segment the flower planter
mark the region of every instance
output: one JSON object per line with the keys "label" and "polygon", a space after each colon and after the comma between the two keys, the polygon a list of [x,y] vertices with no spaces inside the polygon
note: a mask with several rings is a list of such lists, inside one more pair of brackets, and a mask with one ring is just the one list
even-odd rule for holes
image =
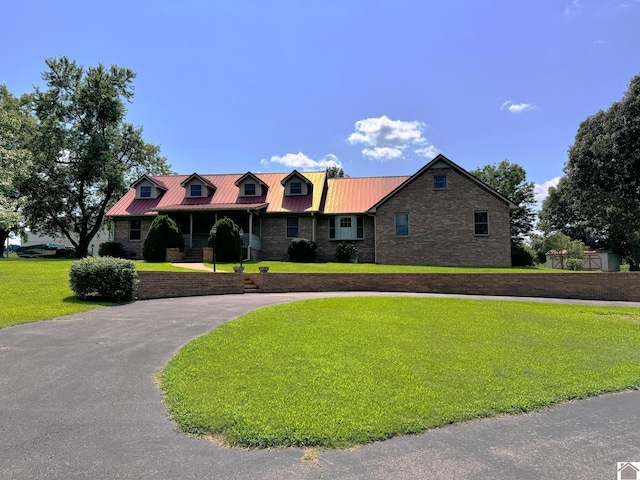
{"label": "flower planter", "polygon": [[244,266],[233,266],[233,269],[235,273],[243,273],[244,269]]}
{"label": "flower planter", "polygon": [[259,272],[262,273],[268,273],[269,269],[269,266],[260,266],[259,268]]}

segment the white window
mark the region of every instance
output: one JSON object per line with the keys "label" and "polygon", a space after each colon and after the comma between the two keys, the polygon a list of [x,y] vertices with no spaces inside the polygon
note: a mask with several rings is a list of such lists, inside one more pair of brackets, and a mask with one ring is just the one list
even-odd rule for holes
{"label": "white window", "polygon": [[247,196],[255,196],[256,194],[256,184],[254,183],[245,183],[244,186],[244,195]]}
{"label": "white window", "polygon": [[293,195],[298,195],[302,194],[302,183],[300,182],[291,182],[290,185],[290,194]]}
{"label": "white window", "polygon": [[329,238],[332,240],[357,240],[364,239],[364,217],[348,216],[329,217]]}
{"label": "white window", "polygon": [[295,238],[299,237],[299,218],[297,217],[287,217],[287,238]]}
{"label": "white window", "polygon": [[488,235],[489,231],[488,212],[486,211],[478,211],[474,213],[474,227],[475,235]]}
{"label": "white window", "polygon": [[129,239],[132,240],[140,240],[141,238],[141,234],[142,224],[140,219],[135,219],[137,220],[132,220],[130,221],[129,230]]}
{"label": "white window", "polygon": [[152,187],[149,185],[143,185],[141,186],[140,187],[140,198],[151,198],[152,192]]}
{"label": "white window", "polygon": [[193,197],[201,197],[202,195],[202,185],[200,184],[194,184],[190,185],[190,196]]}
{"label": "white window", "polygon": [[438,190],[441,189],[447,189],[447,176],[445,175],[434,175],[434,186],[433,188]]}
{"label": "white window", "polygon": [[405,212],[396,213],[395,218],[395,224],[396,236],[405,237],[409,236],[409,214]]}

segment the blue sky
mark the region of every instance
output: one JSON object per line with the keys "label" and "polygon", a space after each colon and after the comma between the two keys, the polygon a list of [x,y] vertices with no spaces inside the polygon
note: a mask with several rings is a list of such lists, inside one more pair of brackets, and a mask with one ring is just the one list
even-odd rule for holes
{"label": "blue sky", "polygon": [[525,167],[529,179],[542,186],[560,176],[580,121],[622,97],[631,78],[640,72],[640,0],[496,0],[489,2],[444,0],[202,1],[33,1],[5,3],[0,38],[0,79],[16,96],[40,85],[46,57],[66,56],[85,66],[116,64],[136,71],[136,95],[128,111],[128,122],[143,126],[145,141],[158,144],[176,172],[183,173],[266,172],[315,169],[338,162],[350,176],[408,175],[416,172],[439,151],[467,170],[508,159]]}

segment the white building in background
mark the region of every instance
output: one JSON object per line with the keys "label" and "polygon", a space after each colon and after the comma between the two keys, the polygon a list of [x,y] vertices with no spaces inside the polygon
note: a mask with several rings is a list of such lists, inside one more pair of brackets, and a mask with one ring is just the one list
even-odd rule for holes
{"label": "white building in background", "polygon": [[[74,245],[65,236],[57,236],[39,235],[33,232],[27,231],[27,240],[22,242],[22,246],[27,246],[50,243],[54,243],[63,246],[70,246]],[[105,226],[103,226],[92,240],[89,246],[88,252],[90,256],[98,256],[99,244],[112,240],[112,235],[109,229]]]}

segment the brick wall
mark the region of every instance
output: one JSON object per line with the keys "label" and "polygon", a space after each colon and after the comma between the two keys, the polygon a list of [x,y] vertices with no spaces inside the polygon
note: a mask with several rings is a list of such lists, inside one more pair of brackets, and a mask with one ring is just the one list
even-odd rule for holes
{"label": "brick wall", "polygon": [[[287,229],[287,216],[265,216],[262,220],[262,249],[259,254],[260,260],[288,260],[287,249],[292,239],[286,237]],[[312,239],[312,216],[298,216],[298,236],[302,238]],[[293,218],[297,215],[291,215]]]}
{"label": "brick wall", "polygon": [[[508,205],[466,177],[451,169],[438,169],[426,171],[377,209],[376,215],[377,245],[377,263],[390,264],[451,265],[468,266],[510,266],[510,215]],[[489,236],[476,236],[474,232],[474,211],[487,211],[489,215]],[[395,213],[409,212],[409,237],[397,237],[395,233]],[[433,190],[433,173],[447,176],[447,189]]]}
{"label": "brick wall", "polygon": [[[246,274],[264,293],[319,291],[377,291],[487,295],[625,301],[640,301],[640,273],[632,273],[540,274],[341,274],[304,274],[282,273]],[[141,271],[137,273],[140,281],[138,292],[139,299],[236,293],[243,293],[244,275],[236,274],[197,272],[153,272]]]}
{"label": "brick wall", "polygon": [[[151,224],[155,217],[136,217],[124,219],[114,219],[114,241],[120,243],[127,253],[135,253],[135,258],[141,259],[145,239]],[[141,239],[137,240],[130,240],[129,237],[130,220],[141,219]]]}
{"label": "brick wall", "polygon": [[138,271],[139,284],[137,297],[141,300],[159,298],[206,295],[243,293],[244,275],[236,274],[216,274],[205,272],[168,272]]}
{"label": "brick wall", "polygon": [[[317,216],[316,240],[318,247],[318,256],[323,261],[336,262],[335,254],[337,245],[340,241],[329,240],[329,216]],[[375,254],[374,221],[372,216],[363,216],[364,222],[363,221],[364,230],[364,239],[353,241],[358,249],[357,258],[362,263],[375,263]]]}
{"label": "brick wall", "polygon": [[466,294],[604,300],[619,301],[640,301],[640,273],[530,274],[321,274],[266,273],[268,274],[249,274],[248,277],[266,293],[317,291],[377,291]]}

